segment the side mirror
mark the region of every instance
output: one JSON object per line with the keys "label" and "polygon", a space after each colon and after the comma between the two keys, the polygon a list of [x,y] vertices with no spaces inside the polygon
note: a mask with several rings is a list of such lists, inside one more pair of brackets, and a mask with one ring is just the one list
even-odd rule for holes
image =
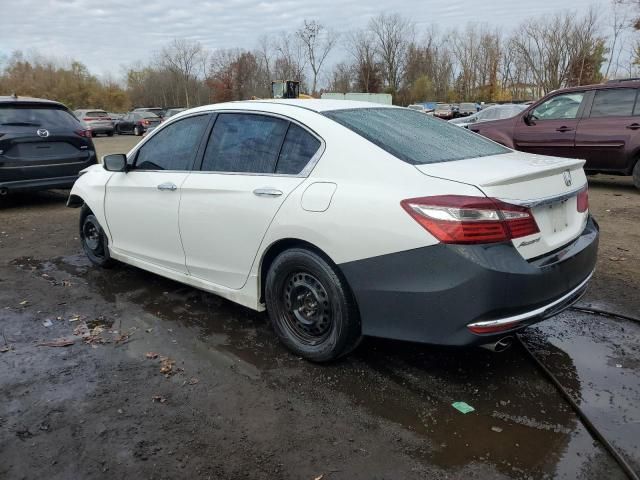
{"label": "side mirror", "polygon": [[125,154],[111,154],[103,156],[103,166],[105,170],[113,172],[126,172],[127,168],[127,158]]}
{"label": "side mirror", "polygon": [[524,114],[523,119],[524,123],[529,126],[534,125],[535,123],[533,120],[533,116],[531,111],[528,111]]}

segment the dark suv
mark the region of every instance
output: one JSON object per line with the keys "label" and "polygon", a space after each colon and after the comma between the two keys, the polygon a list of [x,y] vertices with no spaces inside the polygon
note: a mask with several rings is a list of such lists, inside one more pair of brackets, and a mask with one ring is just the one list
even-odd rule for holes
{"label": "dark suv", "polygon": [[91,131],[83,127],[78,120],[62,103],[34,98],[10,96],[0,96],[0,194],[4,195],[11,191],[39,190],[57,188],[70,188],[78,176],[80,170],[96,163],[96,153],[91,137]]}
{"label": "dark suv", "polygon": [[552,92],[514,117],[508,119],[484,122],[468,128],[510,148],[534,153],[585,159],[585,169],[588,174],[603,173],[618,175],[632,175],[635,186],[640,189],[640,100],[638,96],[640,80],[635,79],[627,81],[614,81],[604,84],[575,87]]}

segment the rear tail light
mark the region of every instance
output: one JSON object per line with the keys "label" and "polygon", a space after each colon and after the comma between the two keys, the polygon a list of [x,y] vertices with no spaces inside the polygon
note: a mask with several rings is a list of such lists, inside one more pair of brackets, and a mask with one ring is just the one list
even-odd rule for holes
{"label": "rear tail light", "polygon": [[588,210],[589,205],[588,194],[588,187],[586,186],[578,193],[577,198],[577,211],[581,213],[587,212]]}
{"label": "rear tail light", "polygon": [[454,195],[446,195],[408,199],[402,201],[401,206],[423,227],[443,243],[458,244],[475,244],[501,242],[538,233],[539,229],[531,212],[528,208],[510,204],[492,198]]}
{"label": "rear tail light", "polygon": [[91,129],[78,129],[74,131],[75,134],[81,137],[90,138],[92,137],[91,132],[92,132]]}
{"label": "rear tail light", "polygon": [[147,120],[143,120],[142,119],[141,124],[147,126],[149,125],[149,121]]}

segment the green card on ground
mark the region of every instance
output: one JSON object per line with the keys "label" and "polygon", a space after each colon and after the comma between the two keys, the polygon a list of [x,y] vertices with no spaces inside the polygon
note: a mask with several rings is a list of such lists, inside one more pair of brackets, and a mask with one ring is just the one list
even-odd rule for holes
{"label": "green card on ground", "polygon": [[475,409],[471,406],[465,402],[456,402],[452,403],[452,406],[459,411],[464,414],[471,412],[473,412]]}

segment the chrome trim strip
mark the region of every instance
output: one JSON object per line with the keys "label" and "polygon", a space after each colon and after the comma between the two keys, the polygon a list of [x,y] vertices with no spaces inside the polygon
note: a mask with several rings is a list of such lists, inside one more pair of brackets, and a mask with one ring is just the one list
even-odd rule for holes
{"label": "chrome trim strip", "polygon": [[569,192],[540,199],[532,200],[518,200],[503,198],[498,199],[506,202],[525,207],[532,208],[558,202],[561,202],[579,194],[583,190],[588,186],[586,184],[575,190]]}
{"label": "chrome trim strip", "polygon": [[560,298],[544,306],[534,310],[517,315],[494,320],[483,321],[470,324],[467,325],[468,328],[477,327],[491,327],[520,322],[539,316],[555,306],[563,302],[581,290],[591,279],[595,270],[587,276],[587,278],[571,291]]}

